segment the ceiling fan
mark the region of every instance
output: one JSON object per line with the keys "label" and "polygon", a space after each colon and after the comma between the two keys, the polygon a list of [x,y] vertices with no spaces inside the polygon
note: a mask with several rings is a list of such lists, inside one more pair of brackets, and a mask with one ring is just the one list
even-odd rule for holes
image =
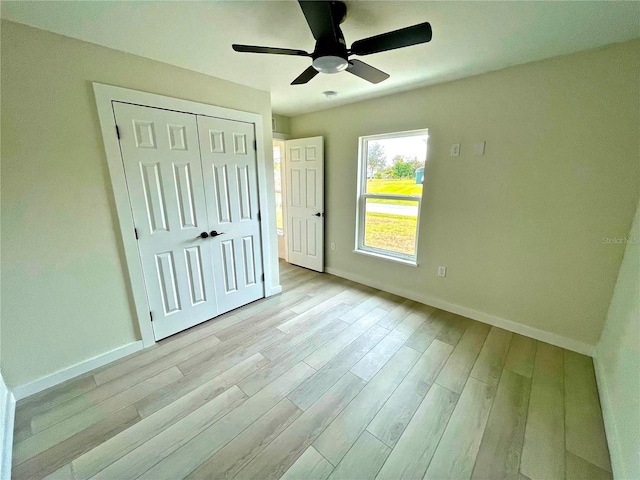
{"label": "ceiling fan", "polygon": [[339,25],[346,19],[347,7],[342,1],[322,1],[298,0],[316,42],[313,54],[302,50],[233,44],[232,48],[237,52],[260,53],[312,57],[312,65],[293,81],[292,85],[306,84],[319,73],[337,73],[345,70],[372,83],[379,83],[389,78],[388,74],[356,59],[348,60],[351,55],[363,56],[428,42],[432,39],[431,25],[427,22],[356,41],[348,49],[342,32]]}

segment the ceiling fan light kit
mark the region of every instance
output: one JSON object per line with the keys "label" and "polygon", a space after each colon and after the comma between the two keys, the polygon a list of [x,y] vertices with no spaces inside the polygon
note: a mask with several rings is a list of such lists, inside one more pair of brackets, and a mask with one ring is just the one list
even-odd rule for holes
{"label": "ceiling fan light kit", "polygon": [[329,55],[313,58],[312,65],[318,72],[323,73],[327,73],[331,74],[340,72],[346,70],[349,65],[349,63],[347,59],[337,56]]}
{"label": "ceiling fan light kit", "polygon": [[357,59],[348,60],[351,55],[363,56],[429,42],[432,37],[431,25],[427,22],[359,40],[352,44],[351,49],[347,49],[345,39],[339,25],[346,19],[346,5],[341,1],[331,1],[299,0],[299,4],[316,41],[314,52],[310,53],[302,50],[234,44],[232,48],[238,52],[304,56],[312,58],[312,64],[293,81],[292,85],[306,84],[319,73],[331,74],[346,71],[375,84],[388,79],[389,75]]}

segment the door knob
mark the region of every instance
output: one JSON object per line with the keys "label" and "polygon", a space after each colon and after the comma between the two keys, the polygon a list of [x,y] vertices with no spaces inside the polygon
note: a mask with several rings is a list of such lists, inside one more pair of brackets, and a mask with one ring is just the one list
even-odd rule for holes
{"label": "door knob", "polygon": [[206,232],[203,232],[197,236],[196,239],[202,238],[203,239],[210,237],[208,236],[210,235]]}
{"label": "door knob", "polygon": [[223,233],[225,232],[217,232],[216,230],[212,230],[214,231],[211,231],[210,235],[211,237],[215,237],[221,235],[225,234]]}
{"label": "door knob", "polygon": [[314,214],[311,215],[318,217],[320,217],[323,215],[319,212],[318,212]]}

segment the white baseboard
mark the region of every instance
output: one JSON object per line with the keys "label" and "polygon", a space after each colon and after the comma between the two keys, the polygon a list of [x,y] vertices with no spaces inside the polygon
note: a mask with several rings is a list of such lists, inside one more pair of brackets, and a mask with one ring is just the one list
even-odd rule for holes
{"label": "white baseboard", "polygon": [[13,393],[17,401],[73,378],[114,361],[136,352],[143,348],[143,342],[140,340],[115,349],[54,373],[13,389]]}
{"label": "white baseboard", "polygon": [[599,361],[598,351],[596,350],[593,360],[597,386],[603,417],[607,442],[608,444],[614,478],[623,478],[623,458],[619,441],[613,406],[610,399],[606,378]]}
{"label": "white baseboard", "polygon": [[475,320],[563,348],[593,357],[594,346],[549,332],[512,321],[484,312],[447,302],[439,299],[402,290],[367,277],[333,268],[325,268],[325,272],[403,297]]}
{"label": "white baseboard", "polygon": [[11,391],[6,388],[0,375],[0,389],[3,397],[0,403],[3,407],[0,413],[0,419],[3,429],[0,433],[2,440],[0,446],[1,450],[0,467],[0,479],[11,479],[12,452],[15,411],[15,407],[16,401],[14,396]]}
{"label": "white baseboard", "polygon": [[269,291],[265,292],[265,297],[269,297],[280,293],[282,292],[282,287],[281,285],[277,285],[272,287],[271,288]]}

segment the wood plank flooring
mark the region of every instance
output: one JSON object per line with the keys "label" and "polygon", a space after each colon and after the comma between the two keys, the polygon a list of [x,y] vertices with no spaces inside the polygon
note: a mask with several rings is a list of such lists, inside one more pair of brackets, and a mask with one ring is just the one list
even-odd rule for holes
{"label": "wood plank flooring", "polygon": [[610,462],[591,358],[339,278],[280,263],[283,294],[253,303],[167,339],[152,347],[18,402],[16,413],[12,478],[87,479],[327,479],[544,479],[612,479]]}

